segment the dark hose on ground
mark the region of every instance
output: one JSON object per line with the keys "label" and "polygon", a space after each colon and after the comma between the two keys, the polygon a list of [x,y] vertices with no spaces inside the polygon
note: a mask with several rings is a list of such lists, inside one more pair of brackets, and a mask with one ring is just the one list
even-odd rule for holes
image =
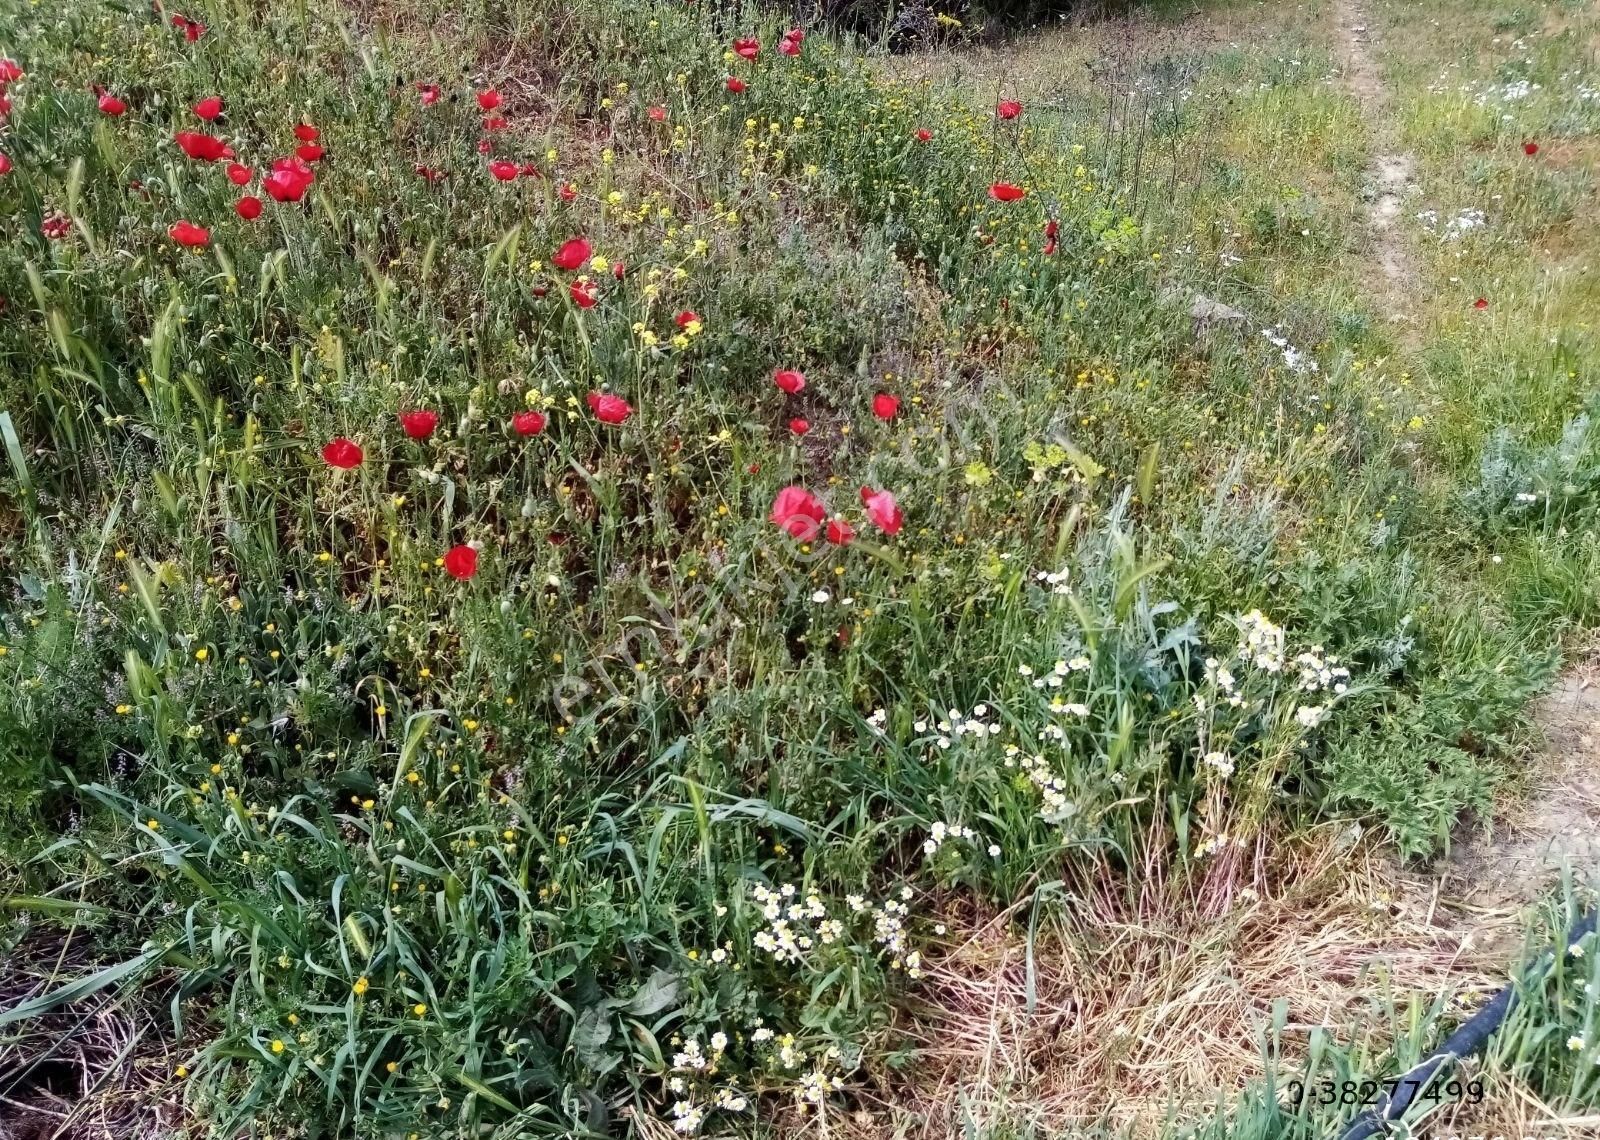
{"label": "dark hose on ground", "polygon": [[[1513,981],[1499,991],[1490,1002],[1460,1026],[1428,1057],[1399,1077],[1393,1097],[1385,1095],[1373,1108],[1353,1119],[1341,1135],[1339,1140],[1364,1140],[1388,1131],[1389,1124],[1403,1116],[1419,1091],[1424,1089],[1445,1066],[1477,1052],[1503,1023],[1515,1005],[1518,985]],[[1568,933],[1569,945],[1596,929],[1597,912],[1591,909]],[[1540,975],[1548,967],[1558,949],[1542,955],[1524,977],[1530,979]]]}

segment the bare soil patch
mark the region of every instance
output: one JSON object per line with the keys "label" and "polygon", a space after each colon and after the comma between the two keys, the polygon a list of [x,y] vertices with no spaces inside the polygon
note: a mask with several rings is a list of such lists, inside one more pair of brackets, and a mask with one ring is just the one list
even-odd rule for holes
{"label": "bare soil patch", "polygon": [[1410,324],[1411,318],[1404,300],[1416,276],[1404,241],[1396,225],[1403,212],[1405,197],[1411,192],[1414,164],[1411,157],[1396,150],[1389,120],[1389,99],[1374,53],[1374,35],[1363,0],[1339,0],[1334,9],[1338,33],[1336,42],[1344,85],[1359,105],[1379,150],[1371,159],[1367,174],[1368,227],[1372,250],[1371,288],[1391,322]]}

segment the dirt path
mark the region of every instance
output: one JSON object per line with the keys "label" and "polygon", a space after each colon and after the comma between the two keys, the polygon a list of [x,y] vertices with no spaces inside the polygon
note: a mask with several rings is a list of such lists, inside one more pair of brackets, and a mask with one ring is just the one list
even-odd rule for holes
{"label": "dirt path", "polygon": [[1388,320],[1409,328],[1410,318],[1405,301],[1415,277],[1404,239],[1397,225],[1411,187],[1414,164],[1412,158],[1398,149],[1391,122],[1388,97],[1373,52],[1373,34],[1364,0],[1336,0],[1337,45],[1344,84],[1359,104],[1377,149],[1367,169],[1368,228],[1372,246],[1373,272],[1369,281]]}
{"label": "dirt path", "polygon": [[[1564,863],[1592,882],[1600,881],[1600,672],[1600,663],[1593,661],[1568,673],[1549,696],[1529,711],[1542,731],[1542,750],[1525,799],[1502,810],[1489,835],[1472,834],[1434,868],[1440,898],[1479,914],[1485,941],[1510,940],[1521,934],[1523,910],[1541,896]],[[1368,168],[1368,227],[1372,248],[1369,282],[1391,321],[1401,324],[1402,343],[1415,348],[1417,334],[1405,300],[1415,293],[1415,273],[1399,223],[1413,183],[1414,159],[1398,149],[1389,95],[1376,60],[1376,32],[1370,21],[1367,0],[1335,0],[1334,13],[1343,84],[1360,106],[1376,151]]]}
{"label": "dirt path", "polygon": [[1520,913],[1549,889],[1567,865],[1577,880],[1600,884],[1600,662],[1592,661],[1569,672],[1532,711],[1543,738],[1531,783],[1523,798],[1505,806],[1489,835],[1471,835],[1436,866],[1442,894],[1479,913],[1489,927],[1509,926],[1513,934],[1520,929]]}

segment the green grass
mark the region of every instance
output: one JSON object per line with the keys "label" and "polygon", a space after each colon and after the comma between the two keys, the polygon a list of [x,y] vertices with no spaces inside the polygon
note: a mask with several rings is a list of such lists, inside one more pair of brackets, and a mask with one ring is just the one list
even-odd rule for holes
{"label": "green grass", "polygon": [[[206,6],[198,41],[141,8],[0,1],[1,51],[23,67],[4,132],[0,428],[4,598],[0,626],[0,873],[12,898],[16,1055],[29,1058],[71,999],[126,1002],[174,1061],[162,1078],[209,1133],[607,1134],[735,1096],[761,1107],[710,1113],[736,1131],[786,1105],[847,1104],[858,1063],[892,1047],[892,1011],[916,988],[934,900],[1010,904],[1087,852],[1116,861],[1158,826],[1181,873],[1226,907],[1247,845],[1333,816],[1378,825],[1407,855],[1431,851],[1513,777],[1525,746],[1522,710],[1558,667],[1562,635],[1595,619],[1596,439],[1580,416],[1593,345],[1567,288],[1540,284],[1524,239],[1578,215],[1580,176],[1521,174],[1502,130],[1493,173],[1451,170],[1440,185],[1491,188],[1527,215],[1480,255],[1508,280],[1484,322],[1441,303],[1413,355],[1370,312],[1356,227],[1365,142],[1355,104],[1329,83],[1326,42],[1290,25],[1270,44],[1126,59],[1122,76],[1163,90],[1103,122],[1112,91],[1049,77],[1021,90],[1023,118],[996,121],[992,85],[902,78],[818,29],[790,59],[771,18],[660,6],[473,5],[440,30],[420,7]],[[211,93],[227,101],[218,127],[258,177],[313,122],[327,151],[305,200],[237,218],[238,187],[172,144]],[[794,540],[768,520],[776,495],[804,486],[858,532],[851,546]],[[1255,327],[1196,338],[1187,313],[1190,288],[1245,306]],[[893,491],[904,529],[870,521],[862,486]],[[185,252],[166,233],[181,218],[211,227],[209,248]],[[506,129],[485,132],[473,92],[502,89]],[[366,458],[347,472],[320,457],[331,438],[355,439]],[[586,398],[605,391],[630,402],[626,423],[600,423]],[[407,439],[397,415],[421,407],[440,413],[431,439]],[[445,552],[471,542],[481,553],[470,581],[445,573]],[[478,141],[540,176],[492,179]],[[599,261],[561,270],[551,256],[577,234]],[[785,397],[769,378],[778,367],[804,370],[806,390]],[[122,118],[96,111],[95,84],[129,102]],[[763,43],[754,65],[728,50],[746,32]],[[542,434],[518,436],[512,415],[547,415]],[[601,298],[583,309],[569,288],[582,273]],[[995,181],[1026,186],[1021,202],[991,201]],[[759,894],[791,883],[803,914]]]}

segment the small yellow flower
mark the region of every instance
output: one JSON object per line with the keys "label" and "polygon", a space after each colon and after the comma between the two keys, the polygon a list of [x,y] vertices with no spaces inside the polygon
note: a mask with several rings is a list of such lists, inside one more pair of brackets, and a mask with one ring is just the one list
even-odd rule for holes
{"label": "small yellow flower", "polygon": [[159,831],[160,827],[159,821],[154,818],[152,818],[147,821],[147,828],[152,831]]}
{"label": "small yellow flower", "polygon": [[209,655],[208,649],[203,647],[196,650],[194,655],[197,661],[202,662],[206,661]]}
{"label": "small yellow flower", "polygon": [[352,986],[353,993],[357,996],[361,996],[365,994],[369,987],[369,981],[367,977],[361,975]]}
{"label": "small yellow flower", "polygon": [[393,1074],[398,1070],[398,1062],[391,1061],[386,1064],[386,1072]]}
{"label": "small yellow flower", "polygon": [[184,1065],[179,1064],[175,1069],[175,1074],[179,1079],[186,1078],[189,1074],[189,1069]]}
{"label": "small yellow flower", "polygon": [[413,1007],[413,1013],[419,1017],[424,1016],[427,1012],[427,1007],[425,1003],[418,1002]]}
{"label": "small yellow flower", "polygon": [[284,1042],[280,1039],[274,1039],[269,1046],[273,1054],[279,1054],[283,1053],[286,1047]]}

